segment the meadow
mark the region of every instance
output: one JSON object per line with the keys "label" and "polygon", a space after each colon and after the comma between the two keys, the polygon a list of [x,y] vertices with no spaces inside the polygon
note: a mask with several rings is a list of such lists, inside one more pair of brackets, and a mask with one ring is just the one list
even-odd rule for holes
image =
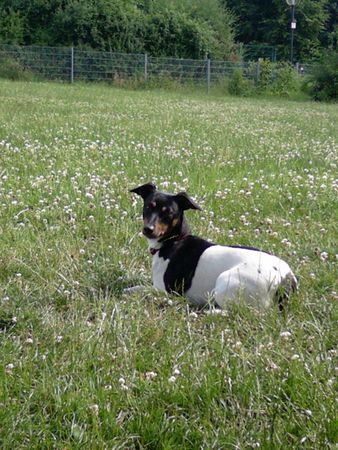
{"label": "meadow", "polygon": [[[4,449],[80,449],[250,449],[337,448],[337,429],[335,392],[337,369],[337,266],[337,105],[265,99],[247,99],[156,91],[131,91],[96,85],[9,82],[0,80],[0,448]],[[288,262],[299,279],[299,289],[281,314],[276,306],[265,312],[238,306],[215,316],[190,306],[184,298],[159,294],[151,289],[151,257],[140,233],[142,202],[127,191],[149,180],[170,193],[185,189],[202,208],[202,212],[190,211],[186,214],[193,233],[223,244],[254,246],[276,254]],[[137,284],[146,285],[146,291],[125,296],[122,288]]]}

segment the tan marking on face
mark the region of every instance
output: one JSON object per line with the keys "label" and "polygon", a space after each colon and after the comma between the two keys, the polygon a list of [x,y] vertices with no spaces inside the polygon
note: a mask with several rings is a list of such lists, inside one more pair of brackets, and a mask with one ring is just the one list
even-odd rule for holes
{"label": "tan marking on face", "polygon": [[165,212],[169,209],[165,206],[162,207],[162,212]]}
{"label": "tan marking on face", "polygon": [[179,221],[179,219],[177,218],[175,219],[173,219],[172,223],[172,227],[175,227]]}
{"label": "tan marking on face", "polygon": [[161,237],[163,236],[168,232],[169,226],[157,220],[155,224],[155,228],[154,230],[157,237]]}
{"label": "tan marking on face", "polygon": [[156,206],[156,202],[155,201],[151,201],[150,203],[150,207],[153,208],[157,207]]}

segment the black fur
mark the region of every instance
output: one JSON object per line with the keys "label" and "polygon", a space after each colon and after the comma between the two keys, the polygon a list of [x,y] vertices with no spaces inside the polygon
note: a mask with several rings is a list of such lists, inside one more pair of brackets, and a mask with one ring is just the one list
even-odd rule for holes
{"label": "black fur", "polygon": [[[154,183],[147,183],[130,191],[142,196],[144,202],[143,213],[144,225],[143,232],[146,237],[150,239],[155,239],[163,244],[161,248],[150,249],[152,256],[158,252],[159,256],[165,260],[169,260],[163,279],[166,291],[177,293],[181,295],[190,289],[195,273],[200,258],[206,249],[215,245],[203,239],[190,235],[190,231],[184,217],[184,211],[188,209],[200,209],[198,205],[184,192],[173,195],[157,191]],[[276,294],[280,310],[292,291],[296,289],[297,285],[296,281],[293,279],[283,281],[281,288]],[[244,249],[252,251],[263,251],[256,248],[244,246],[232,245],[231,248],[235,248]],[[158,232],[155,228],[160,227]]]}
{"label": "black fur", "polygon": [[206,249],[214,245],[203,239],[189,235],[178,240],[169,241],[160,249],[159,254],[160,257],[170,260],[164,276],[165,289],[169,292],[174,292],[183,295],[191,286],[197,265],[201,256]]}

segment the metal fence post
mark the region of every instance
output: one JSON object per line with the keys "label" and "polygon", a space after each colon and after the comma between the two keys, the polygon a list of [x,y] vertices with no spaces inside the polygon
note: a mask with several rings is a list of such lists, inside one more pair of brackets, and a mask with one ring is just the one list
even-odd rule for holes
{"label": "metal fence post", "polygon": [[71,50],[71,65],[70,82],[73,83],[74,81],[74,48],[72,45]]}
{"label": "metal fence post", "polygon": [[210,59],[207,60],[206,73],[206,81],[207,93],[209,93],[210,87],[210,75],[211,63]]}
{"label": "metal fence post", "polygon": [[256,72],[256,83],[259,83],[260,79],[260,62],[258,59],[257,63]]}
{"label": "metal fence post", "polygon": [[147,82],[148,76],[148,56],[146,52],[144,55],[144,81]]}

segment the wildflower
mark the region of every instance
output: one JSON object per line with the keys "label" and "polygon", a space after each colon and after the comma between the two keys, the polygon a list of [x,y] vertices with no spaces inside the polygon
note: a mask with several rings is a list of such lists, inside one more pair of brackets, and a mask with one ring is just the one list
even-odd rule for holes
{"label": "wildflower", "polygon": [[124,378],[122,377],[120,377],[118,381],[120,385],[120,389],[123,391],[127,391],[129,389],[127,385],[124,383],[126,383]]}
{"label": "wildflower", "polygon": [[292,354],[291,361],[295,361],[300,359],[300,355],[298,354],[294,354],[293,356]]}
{"label": "wildflower", "polygon": [[332,291],[331,294],[331,298],[334,300],[338,300],[338,296],[336,291]]}
{"label": "wildflower", "polygon": [[174,376],[170,376],[168,380],[170,384],[174,384],[176,381],[176,377]]}
{"label": "wildflower", "polygon": [[326,261],[328,258],[328,253],[324,251],[325,252],[321,252],[320,254],[320,258],[322,261]]}
{"label": "wildflower", "polygon": [[90,406],[90,408],[95,415],[98,416],[99,410],[99,406],[96,404],[94,404]]}
{"label": "wildflower", "polygon": [[266,368],[266,370],[271,371],[278,371],[279,369],[279,367],[272,361],[271,360]]}
{"label": "wildflower", "polygon": [[7,373],[11,373],[15,366],[13,365],[15,364],[10,363],[8,364],[7,364],[5,368],[6,368],[6,371]]}
{"label": "wildflower", "polygon": [[150,372],[146,372],[145,375],[146,380],[150,380],[148,381],[155,379],[157,377],[157,373],[152,371],[148,371]]}
{"label": "wildflower", "polygon": [[280,335],[281,339],[285,341],[289,340],[289,339],[291,335],[291,333],[287,331],[283,331],[285,332],[281,332]]}

